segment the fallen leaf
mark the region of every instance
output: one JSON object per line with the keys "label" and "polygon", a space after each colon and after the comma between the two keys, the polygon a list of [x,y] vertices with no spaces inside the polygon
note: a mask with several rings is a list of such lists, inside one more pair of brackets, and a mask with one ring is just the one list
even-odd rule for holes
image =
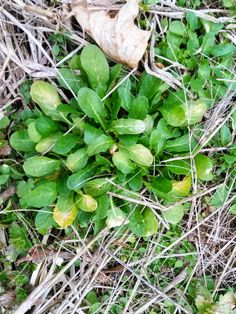
{"label": "fallen leaf", "polygon": [[90,10],[86,0],[72,0],[72,11],[83,30],[91,36],[105,53],[113,60],[126,65],[132,68],[137,68],[138,64],[145,52],[151,33],[150,31],[145,31],[138,28],[134,23],[135,18],[138,16],[139,10],[139,4],[140,0],[128,0],[127,2],[114,17],[110,17],[108,10]]}

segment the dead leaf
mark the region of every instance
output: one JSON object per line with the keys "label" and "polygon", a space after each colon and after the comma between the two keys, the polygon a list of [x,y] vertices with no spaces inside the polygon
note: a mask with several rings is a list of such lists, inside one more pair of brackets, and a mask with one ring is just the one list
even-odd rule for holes
{"label": "dead leaf", "polygon": [[0,148],[0,156],[7,156],[11,154],[11,147],[8,145],[4,145],[4,146]]}
{"label": "dead leaf", "polygon": [[139,10],[139,4],[140,0],[128,0],[127,2],[113,18],[111,18],[108,11],[104,10],[89,10],[87,0],[72,0],[72,10],[78,22],[86,33],[88,33],[96,42],[105,53],[113,60],[126,65],[132,68],[137,68],[138,64],[145,52],[151,33],[150,31],[145,31],[138,28],[134,23],[135,18],[138,16]]}
{"label": "dead leaf", "polygon": [[4,294],[0,295],[0,306],[9,307],[14,300],[15,300],[16,296],[14,291],[9,291]]}

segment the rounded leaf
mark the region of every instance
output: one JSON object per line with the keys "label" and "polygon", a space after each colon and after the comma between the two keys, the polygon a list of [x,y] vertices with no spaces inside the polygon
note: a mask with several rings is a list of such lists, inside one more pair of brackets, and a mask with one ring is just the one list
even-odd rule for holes
{"label": "rounded leaf", "polygon": [[131,160],[140,165],[146,166],[148,167],[149,165],[150,167],[153,162],[153,156],[150,151],[150,150],[141,144],[135,144],[126,149],[128,153],[128,156]]}
{"label": "rounded leaf", "polygon": [[194,159],[197,172],[197,175],[198,179],[206,181],[212,180],[213,178],[212,169],[213,171],[213,164],[212,160],[208,157],[202,154],[198,154]]}
{"label": "rounded leaf", "polygon": [[58,140],[61,136],[63,134],[59,133],[56,133],[39,141],[35,147],[35,150],[40,153],[43,154],[44,154],[52,150],[54,146]]}
{"label": "rounded leaf", "polygon": [[207,107],[205,103],[203,101],[199,100],[198,101],[192,102],[189,104],[187,109],[186,116],[187,120],[190,125],[193,124],[201,122],[204,115],[207,109]]}
{"label": "rounded leaf", "polygon": [[111,187],[111,185],[107,180],[107,178],[104,178],[100,179],[95,179],[90,181],[86,183],[85,184],[83,188],[86,194],[88,194],[95,197],[99,196],[103,194],[108,191]]}
{"label": "rounded leaf", "polygon": [[34,156],[25,161],[23,168],[26,174],[35,177],[39,177],[44,176],[51,173],[52,172],[59,169],[61,162],[58,160],[42,156]]}
{"label": "rounded leaf", "polygon": [[97,208],[98,205],[97,202],[92,196],[83,194],[78,201],[77,204],[80,209],[86,212],[94,212]]}
{"label": "rounded leaf", "polygon": [[169,222],[173,224],[178,224],[182,219],[184,215],[184,209],[182,205],[176,205],[169,209],[162,212],[162,216]]}
{"label": "rounded leaf", "polygon": [[67,156],[66,162],[65,163],[68,168],[69,169],[73,172],[76,172],[84,168],[86,165],[88,161],[88,157],[87,148],[82,148],[80,149],[79,149],[75,152]]}
{"label": "rounded leaf", "polygon": [[128,223],[128,218],[127,220],[125,213],[118,207],[114,207],[114,206],[108,211],[107,215],[106,224],[109,229],[123,225]]}
{"label": "rounded leaf", "polygon": [[65,229],[73,223],[77,215],[78,211],[76,206],[73,206],[70,210],[66,211],[60,211],[57,206],[54,209],[53,216],[54,220],[61,228]]}
{"label": "rounded leaf", "polygon": [[30,140],[27,130],[21,130],[16,132],[15,132],[11,135],[10,139],[10,143],[11,147],[18,151],[29,152],[34,150],[35,144],[35,143]]}
{"label": "rounded leaf", "polygon": [[41,140],[42,136],[41,135],[37,130],[35,125],[36,125],[35,121],[31,122],[28,126],[28,134],[31,141],[37,143]]}
{"label": "rounded leaf", "polygon": [[52,182],[48,182],[38,186],[32,190],[27,193],[24,197],[24,199],[28,204],[29,207],[33,207],[40,208],[51,205],[56,200],[57,196],[57,192],[56,183]]}
{"label": "rounded leaf", "polygon": [[53,120],[49,117],[45,116],[42,116],[35,120],[35,126],[37,130],[42,136],[42,137],[46,137],[58,131],[59,127],[59,124]]}

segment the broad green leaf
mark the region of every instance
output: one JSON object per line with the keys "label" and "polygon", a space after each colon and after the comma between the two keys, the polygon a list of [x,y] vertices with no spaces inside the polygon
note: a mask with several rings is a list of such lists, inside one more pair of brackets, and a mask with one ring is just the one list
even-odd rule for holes
{"label": "broad green leaf", "polygon": [[191,169],[190,161],[187,159],[183,159],[181,160],[175,160],[168,162],[165,163],[166,166],[168,170],[175,174],[180,175],[188,175],[190,173]]}
{"label": "broad green leaf", "polygon": [[168,124],[172,126],[177,127],[182,125],[185,124],[186,120],[185,111],[182,104],[178,103],[174,103],[166,102],[161,108],[161,112],[163,116],[167,123]]}
{"label": "broad green leaf", "polygon": [[106,218],[108,210],[109,210],[110,206],[109,198],[108,195],[104,194],[96,198],[97,202],[97,206],[98,205],[96,210],[96,214],[94,218],[94,220],[101,220]]}
{"label": "broad green leaf", "polygon": [[119,152],[115,152],[112,157],[112,160],[116,168],[124,174],[128,174],[133,172],[134,171],[136,166],[135,165],[134,163],[130,161],[128,156],[126,152],[122,151],[117,151]]}
{"label": "broad green leaf", "polygon": [[76,145],[79,141],[79,137],[77,135],[73,134],[65,134],[58,139],[53,148],[53,150],[55,153],[65,155],[69,153]]}
{"label": "broad green leaf", "polygon": [[96,211],[98,205],[97,202],[93,197],[89,195],[83,194],[83,196],[82,194],[77,202],[78,207],[82,210],[86,212],[92,212]]}
{"label": "broad green leaf", "polygon": [[152,180],[152,185],[156,190],[166,193],[170,192],[172,189],[172,182],[166,178],[164,177],[158,176],[160,177],[154,177]]}
{"label": "broad green leaf", "polygon": [[147,135],[150,135],[153,129],[154,123],[154,119],[151,115],[147,115],[145,119],[144,120],[145,126],[146,124],[145,132],[143,132]]}
{"label": "broad green leaf", "polygon": [[138,191],[142,188],[143,182],[143,180],[141,172],[140,171],[135,174],[132,174],[130,175],[131,179],[129,179],[128,184],[130,188],[134,191]]}
{"label": "broad green leaf", "polygon": [[116,227],[118,227],[124,224],[126,224],[128,223],[128,219],[126,217],[125,213],[118,207],[112,206],[110,210],[107,213],[107,215],[106,224],[109,229]]}
{"label": "broad green leaf", "polygon": [[76,173],[68,177],[67,185],[70,190],[74,190],[76,191],[82,188],[85,184],[85,183],[89,181],[93,175],[94,173],[94,166],[88,166],[82,170],[80,170]]}
{"label": "broad green leaf", "polygon": [[35,143],[30,140],[27,130],[21,130],[16,132],[15,132],[11,135],[10,139],[10,143],[11,147],[18,151],[28,152],[33,151],[34,151]]}
{"label": "broad green leaf", "polygon": [[189,11],[189,12],[186,13],[186,19],[189,25],[190,29],[190,30],[194,32],[198,27],[199,26],[199,22],[198,18],[194,12]]}
{"label": "broad green leaf", "polygon": [[169,31],[174,34],[181,37],[186,37],[187,34],[185,26],[183,22],[179,21],[172,21],[169,26]]}
{"label": "broad green leaf", "polygon": [[1,174],[0,177],[0,186],[6,184],[8,182],[9,176],[8,174]]}
{"label": "broad green leaf", "polygon": [[201,48],[202,55],[203,54],[208,56],[212,50],[215,45],[215,34],[212,32],[208,32],[203,38]]}
{"label": "broad green leaf", "polygon": [[114,143],[113,139],[109,136],[105,135],[102,135],[97,138],[96,139],[95,141],[88,145],[87,152],[88,152],[88,156],[91,156],[102,152],[106,152],[109,148],[111,148]]}
{"label": "broad green leaf", "polygon": [[44,176],[51,173],[52,172],[58,170],[61,164],[62,163],[58,160],[42,156],[34,156],[25,161],[23,165],[23,168],[26,174],[35,177],[39,177]]}
{"label": "broad green leaf", "polygon": [[205,103],[203,101],[199,100],[194,102],[193,101],[191,102],[187,105],[186,116],[187,121],[190,125],[201,122],[204,115],[207,109],[207,107]]}
{"label": "broad green leaf", "polygon": [[37,119],[36,118],[35,126],[38,132],[44,137],[46,137],[58,131],[59,127],[59,123],[53,120],[49,117],[45,116],[42,116]]}
{"label": "broad green leaf", "polygon": [[167,210],[162,211],[162,216],[169,222],[175,225],[179,223],[182,219],[184,215],[184,209],[182,205],[177,205]]}
{"label": "broad green leaf", "polygon": [[116,132],[121,135],[124,134],[140,134],[144,132],[146,128],[146,124],[141,120],[133,119],[126,119],[122,118],[118,120],[114,120],[112,123],[111,128],[113,132]]}
{"label": "broad green leaf", "polygon": [[73,172],[76,172],[82,169],[86,166],[88,161],[88,157],[87,148],[80,148],[75,152],[71,154],[68,155],[65,163],[68,168]]}
{"label": "broad green leaf", "polygon": [[35,225],[36,229],[39,233],[43,235],[47,234],[49,230],[54,224],[53,213],[51,209],[52,208],[41,208],[37,213],[35,217]]}
{"label": "broad green leaf", "polygon": [[231,206],[229,210],[230,213],[234,215],[236,215],[236,204],[235,204]]}
{"label": "broad green leaf", "polygon": [[132,95],[127,87],[122,86],[120,87],[119,87],[117,91],[118,93],[119,98],[118,99],[118,104],[127,111],[129,111],[129,109],[132,103],[132,99],[133,99]]}
{"label": "broad green leaf", "polygon": [[158,91],[160,86],[161,80],[151,75],[149,75],[145,73],[145,74],[142,75],[139,84],[139,95],[141,95],[147,97],[149,100],[153,98]]}
{"label": "broad green leaf", "polygon": [[213,164],[212,160],[204,155],[200,154],[198,154],[194,159],[197,172],[197,175],[198,179],[206,181],[209,181],[213,179],[213,175],[212,172],[213,168]]}
{"label": "broad green leaf", "polygon": [[128,158],[130,159],[137,164],[149,167],[153,162],[153,156],[150,151],[150,150],[141,144],[136,144],[129,147],[125,147],[125,149],[127,152]]}
{"label": "broad green leaf", "polygon": [[232,138],[231,133],[229,128],[225,123],[220,130],[220,137],[221,145],[223,146],[227,146],[231,141],[231,136]]}
{"label": "broad green leaf", "polygon": [[107,61],[106,58],[101,50],[95,45],[88,45],[83,49],[80,57],[81,63],[82,66],[88,77],[89,81],[91,85],[94,89],[100,85],[105,86],[107,83],[109,79],[109,66]]}
{"label": "broad green leaf", "polygon": [[149,108],[148,98],[144,96],[140,95],[138,95],[132,102],[129,108],[129,116],[130,118],[143,120],[147,116]]}
{"label": "broad green leaf", "polygon": [[27,194],[23,196],[26,202],[27,202],[29,207],[30,207],[43,208],[41,207],[52,205],[55,200],[56,200],[57,196],[57,194],[56,183],[52,182],[48,182],[40,185],[36,187]]}
{"label": "broad green leaf", "polygon": [[78,96],[78,102],[80,107],[87,116],[94,119],[97,123],[100,123],[104,128],[104,119],[106,115],[105,108],[100,98],[97,93],[90,89],[86,87],[79,89]]}
{"label": "broad green leaf", "polygon": [[35,150],[40,153],[43,154],[45,154],[53,149],[55,145],[59,139],[64,134],[57,132],[59,133],[52,134],[52,135],[42,139],[43,140],[39,141],[35,147]]}
{"label": "broad green leaf", "polygon": [[4,129],[8,127],[10,123],[10,118],[9,120],[8,116],[4,115],[6,116],[1,116],[0,114],[0,129]]}
{"label": "broad green leaf", "polygon": [[155,129],[151,132],[150,141],[150,147],[154,150],[157,155],[161,153],[165,147],[166,143],[166,140],[171,137],[172,137],[170,130],[168,128],[166,123],[164,119],[160,119]]}
{"label": "broad green leaf", "polygon": [[94,179],[86,183],[83,188],[86,194],[90,195],[94,197],[100,196],[101,195],[107,192],[111,188],[111,184],[112,183],[108,182],[107,178],[102,178],[100,179]]}
{"label": "broad green leaf", "polygon": [[97,138],[104,134],[102,130],[98,128],[92,126],[88,124],[85,125],[84,136],[84,142],[88,145],[92,144]]}
{"label": "broad green leaf", "polygon": [[28,133],[29,137],[32,142],[37,143],[41,140],[42,136],[41,135],[36,128],[36,122],[34,121],[32,122],[28,125]]}
{"label": "broad green leaf", "polygon": [[157,233],[158,227],[158,221],[152,210],[150,208],[146,208],[142,211],[143,210],[139,207],[138,207],[134,209],[129,218],[129,225],[131,230],[135,235],[143,237],[148,237],[153,235]]}
{"label": "broad green leaf", "polygon": [[59,112],[58,113],[57,107],[61,102],[59,95],[55,87],[47,82],[41,81],[37,81],[32,84],[30,92],[31,96],[33,100],[41,109],[46,115],[51,117],[54,120],[64,120],[65,115],[64,115]]}
{"label": "broad green leaf", "polygon": [[223,42],[218,45],[215,45],[212,50],[211,52],[213,56],[218,57],[222,57],[230,54],[234,54],[236,51],[236,46],[233,44],[225,42]]}
{"label": "broad green leaf", "polygon": [[190,134],[186,134],[176,139],[167,141],[165,149],[170,152],[177,153],[193,151],[193,150],[197,145],[198,144],[194,137],[189,135]]}
{"label": "broad green leaf", "polygon": [[229,196],[229,188],[225,182],[215,193],[212,198],[210,202],[211,205],[217,208],[220,208],[218,207],[223,206],[224,202],[226,201]]}
{"label": "broad green leaf", "polygon": [[173,181],[172,184],[172,189],[170,194],[173,195],[182,197],[187,196],[190,194],[190,190],[192,185],[192,180],[190,175],[188,176],[186,176],[183,180],[179,181]]}
{"label": "broad green leaf", "polygon": [[[78,92],[80,87],[80,76],[75,74],[73,70],[68,68],[62,68],[58,70],[57,75],[57,79],[59,84],[64,88],[71,91],[76,95]],[[83,87],[83,82],[82,85]]]}

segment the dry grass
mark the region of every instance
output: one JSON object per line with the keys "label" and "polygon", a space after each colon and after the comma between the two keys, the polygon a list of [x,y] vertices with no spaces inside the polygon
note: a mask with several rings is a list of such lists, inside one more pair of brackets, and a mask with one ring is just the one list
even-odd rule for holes
{"label": "dry grass", "polygon": [[[118,241],[115,233],[111,233],[105,229],[94,238],[81,239],[76,229],[70,240],[62,240],[55,237],[55,242],[59,248],[57,253],[60,257],[60,251],[69,252],[73,257],[59,272],[55,273],[57,258],[41,261],[31,278],[32,292],[26,300],[14,313],[23,314],[33,307],[31,313],[40,314],[59,314],[88,313],[89,307],[84,300],[89,291],[95,289],[101,293],[110,292],[110,298],[105,301],[96,313],[110,313],[112,304],[117,303],[120,296],[128,294],[128,300],[122,313],[148,313],[150,308],[157,306],[162,312],[164,300],[169,300],[175,307],[175,313],[191,313],[191,308],[187,309],[187,301],[184,294],[177,288],[178,284],[182,283],[182,291],[186,292],[193,276],[203,277],[210,273],[216,280],[215,293],[222,287],[235,285],[235,249],[236,245],[235,222],[228,213],[228,208],[236,196],[230,189],[228,196],[223,206],[214,211],[206,207],[204,200],[205,195],[210,197],[223,181],[228,182],[230,172],[219,184],[208,189],[198,183],[193,170],[194,194],[180,202],[191,202],[191,210],[188,220],[182,226],[182,236],[174,241],[170,246],[161,248],[160,252],[156,253],[159,244],[166,231],[167,226],[163,225],[158,234],[149,241],[141,258],[134,260],[133,256],[138,247],[140,239],[133,248],[129,245],[130,234],[124,234]],[[82,48],[86,41],[83,35],[80,31],[73,32],[70,20],[66,18],[68,11],[66,1],[59,6],[51,7],[44,0],[0,0],[0,112],[12,103],[25,104],[19,92],[19,86],[27,79],[32,78],[51,79],[55,76],[58,65],[52,57],[52,49],[48,40],[49,35],[63,28],[68,31],[68,35],[78,48],[71,52],[68,58]],[[182,255],[177,253],[185,238],[194,244],[196,251],[188,253],[197,258],[197,263],[191,274],[187,274],[184,268],[177,277],[170,269],[160,273],[158,279],[160,283],[168,277],[169,281],[164,288],[160,288],[150,280],[150,265],[159,260]],[[235,107],[233,101],[235,94],[229,88],[228,93],[220,103],[215,103],[209,118],[202,127],[203,135],[200,141],[201,145],[200,151],[204,151],[206,145],[221,127],[230,117]],[[179,64],[170,63],[169,72],[158,70],[154,64],[151,50],[150,55],[144,66],[147,71],[170,82],[174,86],[182,86],[181,72],[185,69]],[[160,1],[160,5],[151,7],[152,18],[150,25],[159,25],[159,17],[164,15],[170,18],[182,18],[188,9],[179,8],[175,5],[175,1]],[[198,16],[216,22],[225,21],[232,22],[225,10],[217,9],[211,9],[206,6],[206,10],[197,11]],[[147,196],[139,195],[139,200],[130,198],[125,201],[146,205],[154,209],[165,210],[162,206],[149,200]],[[130,255],[127,261],[123,262],[121,252],[124,247],[130,248]],[[227,32],[232,41],[236,42],[236,37],[232,27]],[[109,273],[113,265],[119,265],[119,269]],[[178,304],[176,296],[182,297],[182,304]],[[49,236],[45,236],[42,244],[47,244]],[[80,267],[76,267],[74,263],[80,259]],[[205,215],[205,219],[199,220],[200,213]],[[195,152],[189,156],[193,159]],[[121,196],[113,193],[113,197]],[[172,76],[176,70],[177,76]],[[215,154],[214,148],[210,153]],[[154,39],[151,47],[154,48]],[[132,290],[130,295],[127,290]]]}

